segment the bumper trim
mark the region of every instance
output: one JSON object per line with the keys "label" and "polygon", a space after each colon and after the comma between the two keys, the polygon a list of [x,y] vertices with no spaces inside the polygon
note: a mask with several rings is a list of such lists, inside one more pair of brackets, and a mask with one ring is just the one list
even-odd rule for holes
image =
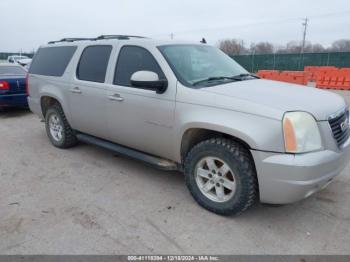
{"label": "bumper trim", "polygon": [[0,106],[3,107],[9,107],[22,106],[26,106],[28,105],[27,100],[27,95],[24,93],[16,93],[14,94],[0,94]]}

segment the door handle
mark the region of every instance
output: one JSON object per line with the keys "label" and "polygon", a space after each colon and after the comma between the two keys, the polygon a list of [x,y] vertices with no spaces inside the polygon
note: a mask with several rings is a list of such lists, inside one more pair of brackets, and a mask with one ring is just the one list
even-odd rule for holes
{"label": "door handle", "polygon": [[120,101],[118,102],[124,101],[124,98],[119,95],[121,94],[115,94],[108,96],[109,100],[114,101]]}
{"label": "door handle", "polygon": [[74,89],[71,89],[69,90],[73,93],[80,94],[83,92],[77,87],[72,88]]}

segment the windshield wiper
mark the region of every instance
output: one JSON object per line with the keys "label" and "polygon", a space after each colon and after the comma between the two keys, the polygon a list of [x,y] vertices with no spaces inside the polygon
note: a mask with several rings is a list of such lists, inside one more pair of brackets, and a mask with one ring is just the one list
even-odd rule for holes
{"label": "windshield wiper", "polygon": [[230,77],[233,79],[238,81],[242,81],[248,77],[252,77],[258,79],[260,79],[260,77],[256,76],[258,75],[247,73],[243,74],[241,74],[234,76]]}
{"label": "windshield wiper", "polygon": [[194,82],[192,85],[195,86],[201,83],[209,82],[213,81],[224,80],[237,80],[231,77],[222,76],[218,76],[216,77],[209,77],[205,79]]}

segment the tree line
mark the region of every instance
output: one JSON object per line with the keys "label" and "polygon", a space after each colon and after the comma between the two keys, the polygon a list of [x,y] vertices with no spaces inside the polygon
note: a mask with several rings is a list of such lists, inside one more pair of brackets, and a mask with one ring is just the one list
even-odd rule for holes
{"label": "tree line", "polygon": [[[298,41],[292,41],[283,46],[278,46],[266,41],[266,42],[251,43],[249,47],[242,40],[236,39],[223,39],[218,42],[218,47],[223,51],[228,54],[233,55],[256,54],[290,54],[301,53],[302,49],[302,44]],[[335,52],[350,52],[350,39],[341,39],[332,43],[331,47],[325,47],[321,44],[317,43],[306,42],[304,48],[304,53],[312,53]]]}

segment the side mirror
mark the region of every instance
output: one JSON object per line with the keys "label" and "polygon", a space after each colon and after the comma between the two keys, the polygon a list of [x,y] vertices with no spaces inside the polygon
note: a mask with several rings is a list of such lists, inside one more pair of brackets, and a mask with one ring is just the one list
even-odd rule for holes
{"label": "side mirror", "polygon": [[156,91],[156,93],[161,94],[165,92],[168,86],[168,81],[166,80],[160,80],[158,74],[154,72],[150,71],[138,71],[133,74],[132,75],[130,81],[132,86],[140,88],[143,88]]}

